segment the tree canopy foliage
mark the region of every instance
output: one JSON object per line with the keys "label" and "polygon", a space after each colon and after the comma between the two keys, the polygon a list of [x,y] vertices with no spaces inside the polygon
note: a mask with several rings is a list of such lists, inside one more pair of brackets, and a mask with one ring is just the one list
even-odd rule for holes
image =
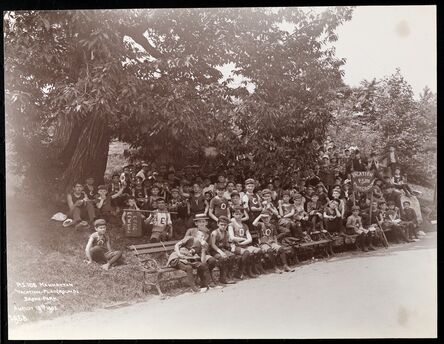
{"label": "tree canopy foliage", "polygon": [[[90,175],[101,181],[105,169],[109,142],[113,137],[128,143],[137,150],[138,157],[169,162],[202,161],[205,157],[205,148],[214,147],[218,154],[213,164],[228,167],[245,154],[250,154],[255,174],[287,174],[314,161],[313,140],[322,140],[331,117],[332,104],[337,95],[337,89],[343,86],[341,67],[346,60],[336,58],[332,44],[337,38],[335,31],[338,25],[351,18],[352,8],[330,8],[317,15],[294,8],[279,9],[257,8],[62,11],[28,11],[8,12],[5,17],[5,76],[7,137],[13,148],[12,162],[17,170],[36,181],[56,180],[58,186],[67,186]],[[244,86],[233,88],[230,79],[223,81],[220,66],[234,62],[236,75],[241,75],[255,86],[251,94]]]}
{"label": "tree canopy foliage", "polygon": [[342,147],[346,145],[357,145],[368,154],[372,151],[381,155],[392,145],[396,147],[404,172],[409,176],[409,180],[424,185],[432,185],[436,177],[436,160],[437,134],[436,130],[437,112],[436,94],[432,93],[426,86],[416,101],[412,89],[398,68],[394,73],[379,80],[363,81],[360,87],[354,88],[344,88],[342,96],[337,100],[335,118],[330,129],[331,134]]}

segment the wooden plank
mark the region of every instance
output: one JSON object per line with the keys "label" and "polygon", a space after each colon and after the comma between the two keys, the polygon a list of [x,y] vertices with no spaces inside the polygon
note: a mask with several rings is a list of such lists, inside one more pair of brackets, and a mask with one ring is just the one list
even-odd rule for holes
{"label": "wooden plank", "polygon": [[[127,247],[130,249],[134,249],[134,248],[138,250],[140,249],[151,248],[163,247],[161,243],[148,243],[146,244],[131,245]],[[172,240],[174,241],[169,241],[163,242],[163,245],[166,246],[174,245],[180,240]]]}
{"label": "wooden plank", "polygon": [[163,247],[157,248],[153,248],[138,250],[137,249],[137,253],[134,249],[133,252],[136,255],[149,254],[153,253],[166,252],[171,252],[174,250],[174,246],[166,246],[164,249]]}
{"label": "wooden plank", "polygon": [[319,240],[321,241],[316,241],[305,243],[300,244],[299,247],[307,247],[319,245],[326,244],[332,242],[329,240]]}

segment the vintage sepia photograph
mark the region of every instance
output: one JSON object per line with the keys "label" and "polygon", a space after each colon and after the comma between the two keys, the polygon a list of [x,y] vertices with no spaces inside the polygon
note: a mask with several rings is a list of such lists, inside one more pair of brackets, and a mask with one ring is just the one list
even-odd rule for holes
{"label": "vintage sepia photograph", "polygon": [[437,338],[437,30],[436,5],[396,6],[260,7],[10,10],[3,12],[6,188],[7,333],[9,340],[136,339],[307,339],[348,338]]}

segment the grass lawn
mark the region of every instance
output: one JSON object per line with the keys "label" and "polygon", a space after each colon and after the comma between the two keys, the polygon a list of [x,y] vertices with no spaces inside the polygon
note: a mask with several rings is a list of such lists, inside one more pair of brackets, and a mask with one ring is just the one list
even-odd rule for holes
{"label": "grass lawn", "polygon": [[112,242],[113,249],[119,249],[124,251],[126,264],[112,268],[108,271],[103,270],[99,265],[94,263],[89,265],[84,262],[85,256],[84,250],[88,237],[92,233],[88,230],[76,231],[75,229],[62,227],[61,222],[57,222],[50,219],[53,214],[64,209],[47,209],[23,202],[12,201],[8,202],[7,216],[7,251],[8,257],[7,266],[8,292],[9,298],[8,302],[9,314],[16,314],[13,307],[36,306],[46,302],[25,302],[24,295],[18,293],[16,282],[23,283],[33,282],[37,283],[72,283],[74,287],[65,289],[77,289],[80,294],[67,294],[58,296],[58,302],[49,304],[58,308],[53,313],[45,312],[41,314],[35,309],[21,313],[31,320],[48,318],[68,313],[91,310],[122,302],[143,300],[148,297],[142,293],[141,286],[142,274],[139,270],[136,259],[125,249],[128,244],[147,242],[147,238],[134,239],[124,238],[122,229],[112,228],[109,232]]}

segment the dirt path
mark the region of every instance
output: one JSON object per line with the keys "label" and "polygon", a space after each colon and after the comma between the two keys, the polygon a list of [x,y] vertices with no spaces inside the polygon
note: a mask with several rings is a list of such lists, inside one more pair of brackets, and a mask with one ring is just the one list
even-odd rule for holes
{"label": "dirt path", "polygon": [[85,313],[24,325],[10,332],[10,339],[94,339],[193,338],[275,338],[420,337],[433,337],[437,335],[436,258],[436,233],[429,233],[421,242],[393,246],[387,250],[381,249],[375,252],[344,257],[335,257],[327,261],[301,266],[294,272],[281,275],[266,275],[254,280],[249,280],[221,289],[213,289],[204,294],[185,294],[165,300],[156,299],[123,308]]}

